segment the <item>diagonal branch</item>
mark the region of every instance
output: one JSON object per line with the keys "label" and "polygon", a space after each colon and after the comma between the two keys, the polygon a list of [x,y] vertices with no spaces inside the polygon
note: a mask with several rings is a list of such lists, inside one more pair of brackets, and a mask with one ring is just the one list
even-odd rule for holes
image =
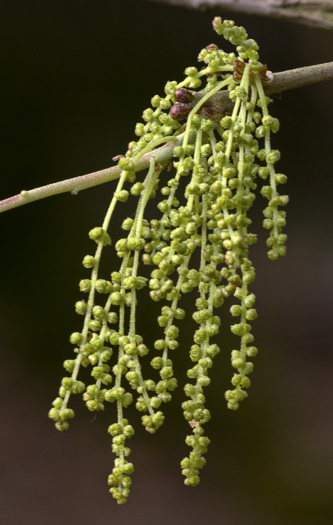
{"label": "diagonal branch", "polygon": [[333,62],[320,64],[281,72],[274,74],[274,78],[271,84],[267,87],[265,89],[266,94],[268,95],[313,84],[333,79]]}
{"label": "diagonal branch", "polygon": [[303,24],[314,27],[331,30],[333,29],[333,0],[149,0],[153,2],[174,5],[201,11],[215,10],[214,12],[224,11],[231,12],[238,12],[253,15],[263,16],[280,19]]}
{"label": "diagonal branch", "polygon": [[[12,197],[0,201],[0,213],[23,205],[32,202],[51,196],[63,193],[69,192],[76,196],[79,191],[105,183],[120,178],[121,170],[117,165],[105,169],[55,183],[36,188],[28,191],[24,190]],[[144,155],[135,165],[135,171],[140,171],[148,168],[152,157],[154,157],[157,163],[163,164],[172,157],[173,148],[180,144],[182,135],[179,135],[175,140],[164,145]]]}
{"label": "diagonal branch", "polygon": [[[84,189],[108,182],[119,178],[121,171],[117,165],[109,168],[81,176],[65,180],[28,191],[24,190],[19,194],[1,201],[0,202],[0,213],[43,198],[62,193],[69,192],[75,194]],[[264,89],[267,95],[324,81],[333,79],[333,62],[316,65],[287,71],[274,74],[272,82]],[[135,165],[135,171],[140,171],[147,168],[153,156],[160,165],[172,158],[174,147],[181,143],[182,137],[181,135],[170,142],[144,155]]]}

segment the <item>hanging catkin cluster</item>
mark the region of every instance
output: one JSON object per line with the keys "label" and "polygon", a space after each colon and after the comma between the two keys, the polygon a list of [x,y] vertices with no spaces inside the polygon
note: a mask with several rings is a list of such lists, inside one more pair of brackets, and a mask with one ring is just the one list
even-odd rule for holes
{"label": "hanging catkin cluster", "polygon": [[[236,410],[247,393],[253,368],[252,359],[257,353],[250,323],[256,319],[255,296],[248,289],[256,276],[249,255],[250,246],[256,242],[256,235],[248,230],[251,223],[248,213],[256,197],[258,177],[266,181],[260,192],[268,200],[264,213],[264,227],[269,230],[268,255],[272,261],[285,254],[286,235],[281,232],[287,214],[279,208],[287,204],[288,196],[278,194],[277,186],[286,182],[286,177],[274,170],[280,154],[271,148],[271,133],[278,130],[279,122],[268,114],[269,99],[265,95],[266,69],[258,60],[258,47],[242,27],[216,17],[213,23],[215,31],[236,46],[236,53],[226,53],[213,44],[202,50],[198,57],[204,68],[187,67],[185,81],[166,83],[164,97],[153,96],[151,108],[144,111],[143,120],[134,130],[139,139],[130,143],[128,153],[118,161],[121,175],[102,226],[92,229],[88,235],[98,245],[95,254],[84,256],[83,266],[91,271],[91,277],[80,281],[80,290],[87,295],[74,306],[84,320],[82,331],[73,333],[70,338],[76,357],[63,363],[67,372],[49,415],[58,430],[65,430],[74,413],[69,404],[71,394],[82,394],[89,411],[103,410],[109,402],[117,406],[117,420],[108,428],[113,440],[112,448],[117,458],[109,479],[110,491],[120,504],[126,502],[130,489],[133,466],[127,459],[130,453],[127,442],[135,431],[124,417],[124,409],[134,401],[147,431],[154,433],[163,423],[162,404],[170,401],[178,382],[174,376],[171,356],[177,356],[179,324],[186,314],[181,305],[182,296],[191,292],[193,299],[193,319],[197,324],[189,354],[193,366],[187,371],[188,383],[183,386],[186,398],[182,406],[192,432],[185,440],[191,451],[181,463],[186,485],[197,485],[209,441],[204,432],[204,426],[211,416],[205,405],[204,389],[210,384],[209,371],[220,348],[216,343],[221,323],[221,308],[226,300],[231,301],[230,311],[235,320],[230,329],[239,339],[238,348],[231,351],[231,362],[236,371],[225,394],[229,409]],[[123,222],[124,237],[114,241],[120,267],[104,279],[98,275],[102,249],[111,243],[109,225],[116,204],[127,200],[129,192],[139,198],[135,214]],[[161,329],[161,336],[149,350],[136,322],[136,312],[141,295],[145,293],[162,306],[157,321]],[[140,158],[164,144],[173,144],[173,172],[166,172],[170,162],[158,160],[152,153],[147,174],[142,181],[136,182],[136,167]],[[148,379],[142,376],[141,359],[149,353],[155,379]],[[155,219],[145,220],[147,202],[160,196]],[[91,367],[91,384],[87,385],[79,380],[80,367]],[[180,197],[178,188],[182,177],[186,178],[185,196]],[[143,266],[151,266],[150,280],[141,275]],[[162,172],[166,185],[158,190]]]}

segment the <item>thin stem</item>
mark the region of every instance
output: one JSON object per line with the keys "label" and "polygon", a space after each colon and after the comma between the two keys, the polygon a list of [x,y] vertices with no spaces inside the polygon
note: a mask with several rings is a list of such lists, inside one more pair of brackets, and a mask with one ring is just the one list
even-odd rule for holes
{"label": "thin stem", "polygon": [[[145,188],[142,194],[138,205],[135,219],[132,228],[133,233],[135,237],[140,238],[142,233],[143,221],[144,212],[155,183],[159,176],[161,169],[156,169],[156,162],[154,157],[152,157],[150,163],[150,167],[144,183]],[[151,405],[151,401],[145,385],[141,370],[141,367],[137,353],[133,358],[135,365],[135,371],[138,377],[138,381],[142,391],[142,395],[146,403],[147,409],[153,419],[154,416],[154,411]],[[136,332],[136,306],[137,302],[136,297],[136,289],[135,284],[131,290],[131,304],[130,308],[129,335],[131,342],[135,342]],[[139,258],[140,250],[135,250],[132,270],[132,277],[136,279],[139,265]]]}
{"label": "thin stem", "polygon": [[[159,175],[160,170],[155,170],[156,163],[154,157],[152,157],[149,170],[145,182],[145,189],[141,197],[137,210],[137,214],[133,226],[135,234],[135,237],[139,238],[141,237],[143,222],[143,215],[152,190],[155,182]],[[135,335],[136,306],[136,289],[134,285],[131,291],[132,295],[131,307],[129,336],[134,339]],[[139,250],[135,250],[132,272],[132,277],[136,278],[139,264]]]}
{"label": "thin stem", "polygon": [[[197,133],[196,138],[195,148],[194,157],[194,166],[199,166],[201,157],[202,134],[202,129],[200,128]],[[187,207],[190,211],[193,208],[194,194],[191,194],[188,200]],[[197,177],[193,177],[195,182]]]}
{"label": "thin stem", "polygon": [[[265,93],[261,82],[256,78],[256,86],[260,100],[262,104],[262,108],[263,116],[268,116],[268,110],[267,105],[265,101]],[[277,191],[275,178],[276,176],[275,172],[274,165],[270,163],[267,163],[267,167],[269,171],[270,181],[270,185],[272,189],[272,199],[277,196]],[[270,129],[266,129],[265,134],[265,150],[267,156],[270,153],[271,149]],[[278,210],[274,207],[273,215],[274,227],[273,225],[274,236],[275,240],[277,238],[278,234],[277,224]]]}

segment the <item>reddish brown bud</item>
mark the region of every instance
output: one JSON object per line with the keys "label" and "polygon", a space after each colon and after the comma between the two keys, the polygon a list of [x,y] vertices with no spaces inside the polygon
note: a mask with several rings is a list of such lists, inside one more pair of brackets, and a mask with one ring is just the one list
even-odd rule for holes
{"label": "reddish brown bud", "polygon": [[158,162],[155,164],[154,173],[156,173],[160,170],[161,170],[163,166],[159,163]]}
{"label": "reddish brown bud", "polygon": [[170,117],[177,121],[183,120],[187,117],[193,107],[189,104],[183,103],[175,103],[171,108],[169,112]]}
{"label": "reddish brown bud", "polygon": [[243,72],[245,67],[245,63],[239,59],[235,59],[233,63],[233,67],[234,71],[239,72],[237,73],[241,73]]}
{"label": "reddish brown bud", "polygon": [[266,64],[261,70],[260,72],[260,76],[263,86],[265,87],[269,85],[273,82],[274,78],[274,76],[272,72],[270,70],[269,72]]}
{"label": "reddish brown bud", "polygon": [[207,50],[217,50],[219,49],[217,45],[212,43],[213,44],[211,44],[207,46],[206,47]]}
{"label": "reddish brown bud", "polygon": [[193,98],[193,94],[185,88],[180,88],[175,91],[174,95],[177,102],[186,103],[187,103],[191,102]]}
{"label": "reddish brown bud", "polygon": [[240,82],[242,77],[245,66],[245,63],[238,59],[235,59],[233,63],[233,67],[234,71],[233,76],[233,80],[236,82]]}
{"label": "reddish brown bud", "polygon": [[120,159],[124,157],[124,155],[120,154],[121,155],[117,155],[111,159],[115,162],[118,162]]}
{"label": "reddish brown bud", "polygon": [[224,113],[221,107],[217,106],[203,106],[201,109],[202,115],[203,113],[204,118],[211,120],[215,122],[220,122],[224,115]]}

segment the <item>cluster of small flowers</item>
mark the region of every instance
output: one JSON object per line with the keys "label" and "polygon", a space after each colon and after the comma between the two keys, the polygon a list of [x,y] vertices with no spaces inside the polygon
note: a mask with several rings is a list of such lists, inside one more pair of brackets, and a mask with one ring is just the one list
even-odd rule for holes
{"label": "cluster of small flowers", "polygon": [[[75,306],[76,312],[84,317],[83,331],[71,334],[70,341],[75,347],[76,359],[65,361],[64,366],[71,377],[65,377],[49,415],[59,430],[65,430],[74,413],[67,405],[71,394],[80,393],[90,411],[104,410],[105,402],[115,402],[117,406],[117,421],[108,428],[113,440],[112,450],[117,457],[113,471],[109,477],[110,491],[120,504],[128,498],[134,466],[126,460],[131,450],[124,444],[135,432],[123,415],[123,410],[133,402],[133,394],[124,387],[125,378],[130,389],[136,393],[136,408],[143,413],[142,422],[148,432],[154,433],[163,423],[164,417],[160,409],[162,402],[169,402],[177,383],[169,353],[178,349],[179,328],[176,323],[186,316],[180,305],[182,294],[197,293],[193,318],[198,325],[189,357],[194,364],[187,372],[189,381],[184,388],[187,399],[182,406],[185,418],[194,432],[185,439],[192,450],[181,464],[187,486],[199,484],[199,471],[204,465],[209,440],[204,434],[203,426],[211,417],[205,403],[204,387],[210,384],[209,371],[220,348],[210,340],[220,332],[221,319],[217,311],[229,297],[234,297],[240,302],[231,306],[231,314],[240,320],[230,330],[241,339],[238,349],[231,352],[231,364],[237,370],[232,379],[233,390],[228,390],[225,395],[230,409],[235,410],[247,395],[253,364],[247,360],[257,354],[250,322],[256,319],[255,296],[247,290],[256,276],[249,257],[249,247],[256,242],[256,235],[247,232],[251,221],[247,215],[256,197],[257,178],[268,179],[269,184],[260,191],[269,201],[264,213],[264,227],[270,230],[268,255],[272,260],[284,254],[286,237],[281,231],[285,223],[285,212],[278,209],[287,203],[287,196],[278,194],[277,185],[287,181],[284,175],[275,173],[274,166],[280,153],[270,147],[270,133],[278,130],[279,122],[269,115],[267,106],[270,101],[265,95],[259,74],[263,67],[258,60],[258,45],[248,37],[244,29],[217,17],[213,24],[216,31],[237,46],[238,56],[220,50],[213,44],[201,51],[199,58],[205,65],[201,71],[193,67],[185,69],[186,77],[182,83],[168,82],[165,87],[165,97],[155,96],[152,100],[152,108],[143,111],[143,121],[134,128],[138,139],[130,143],[125,157],[119,159],[120,179],[102,226],[94,228],[88,235],[97,245],[96,253],[83,258],[83,266],[92,271],[91,278],[80,281],[80,291],[88,293],[88,300],[79,300]],[[151,367],[159,373],[159,380],[143,379],[140,360],[150,352],[136,328],[136,310],[139,291],[146,288],[150,290],[151,300],[163,303],[157,320],[164,333],[153,345],[158,354],[151,359]],[[135,216],[124,221],[121,228],[127,233],[114,244],[116,252],[121,261],[120,269],[111,273],[110,281],[99,278],[98,271],[103,247],[112,244],[107,231],[116,202],[127,202],[130,193],[139,198]],[[161,172],[169,166],[167,162],[159,164],[152,154],[148,172],[143,182],[136,182],[136,164],[143,155],[170,141],[175,142],[173,153],[174,175],[160,191],[162,198],[157,206],[161,217],[148,221],[144,217],[147,202],[156,196]],[[77,379],[80,366],[92,366],[93,383],[87,386]],[[188,178],[184,196],[180,197],[178,189],[182,177]],[[153,266],[149,278],[138,274],[139,268]],[[201,87],[203,79],[207,82],[199,94],[188,90]],[[98,304],[97,293],[106,298],[103,305]],[[111,370],[110,362],[116,353],[115,363]],[[187,117],[185,128],[179,122]],[[123,188],[126,182],[131,184],[129,190]],[[227,99],[226,105],[221,110],[221,103]],[[258,145],[263,138],[264,148]],[[198,251],[200,262],[194,256]]]}

